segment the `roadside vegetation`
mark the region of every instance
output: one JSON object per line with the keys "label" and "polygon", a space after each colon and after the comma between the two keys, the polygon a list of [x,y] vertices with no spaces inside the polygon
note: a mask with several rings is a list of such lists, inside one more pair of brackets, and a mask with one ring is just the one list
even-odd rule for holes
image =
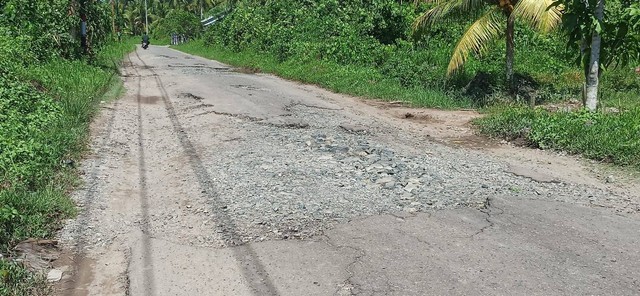
{"label": "roadside vegetation", "polygon": [[41,239],[53,237],[62,224],[63,220],[76,214],[75,206],[69,196],[70,190],[79,183],[74,166],[86,150],[89,123],[104,95],[108,90],[114,97],[123,89],[116,71],[122,56],[135,48],[132,42],[116,42],[110,39],[107,6],[99,5],[81,7],[88,17],[88,47],[85,52],[77,37],[72,34],[80,20],[79,15],[67,13],[79,9],[78,3],[70,1],[39,1],[12,0],[0,3],[0,254],[0,295],[44,295],[49,291],[43,275],[29,271],[21,264],[14,261],[14,245],[29,238]]}

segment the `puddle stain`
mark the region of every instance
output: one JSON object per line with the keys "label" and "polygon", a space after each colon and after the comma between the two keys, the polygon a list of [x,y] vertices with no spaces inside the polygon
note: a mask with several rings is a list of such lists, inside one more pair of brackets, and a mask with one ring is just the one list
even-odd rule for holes
{"label": "puddle stain", "polygon": [[142,104],[155,104],[162,99],[158,96],[141,96],[139,97],[138,98],[138,102]]}
{"label": "puddle stain", "polygon": [[54,288],[63,296],[89,296],[89,289],[95,277],[94,271],[96,267],[96,261],[81,254],[75,254],[68,252],[61,255],[60,259],[56,260],[52,265],[65,271],[61,280],[54,284]]}

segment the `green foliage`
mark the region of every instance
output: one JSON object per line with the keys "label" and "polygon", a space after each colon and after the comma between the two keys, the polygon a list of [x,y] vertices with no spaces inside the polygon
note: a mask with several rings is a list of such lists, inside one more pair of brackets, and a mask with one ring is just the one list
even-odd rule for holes
{"label": "green foliage", "polygon": [[[19,189],[10,189],[0,191],[0,225],[4,226],[0,233],[0,245],[4,248],[27,238],[46,238],[55,235],[55,231],[60,228],[62,220],[71,216],[76,212],[73,203],[66,195],[62,188],[49,188],[35,192],[30,192]],[[5,249],[1,251],[5,254],[11,250]]]}
{"label": "green foliage", "polygon": [[602,42],[600,54],[600,61],[605,68],[611,66],[625,66],[631,63],[640,61],[640,15],[640,4],[636,3],[631,5],[626,0],[614,0],[606,2],[603,23],[599,22],[595,16],[595,7],[598,0],[560,0],[555,3],[565,5],[565,13],[563,17],[563,26],[569,37],[568,43],[577,57],[576,63],[584,68],[585,73],[587,72],[592,34],[597,31],[602,37]]}
{"label": "green foliage", "polygon": [[34,63],[35,59],[32,51],[29,50],[30,44],[29,37],[25,36],[12,37],[9,29],[5,27],[0,26],[0,58],[0,76],[7,78],[17,71],[30,63]]}
{"label": "green foliage", "polygon": [[56,123],[62,119],[60,106],[49,97],[37,91],[32,85],[23,82],[15,81],[0,77],[0,138],[0,183],[7,187],[12,187],[17,184],[23,184],[28,187],[32,187],[52,172],[48,169],[57,163],[61,155],[47,139],[47,135],[51,133]]}
{"label": "green foliage", "polygon": [[222,22],[212,27],[205,38],[208,44],[217,43],[235,50],[252,49],[273,54],[281,61],[294,57],[315,58],[347,64],[372,65],[380,63],[384,57],[385,52],[381,44],[393,44],[395,40],[407,37],[409,21],[413,16],[412,6],[402,5],[392,0],[378,0],[363,2],[354,0],[346,1],[333,0],[312,2],[285,0],[283,1],[270,1],[265,5],[256,5],[250,1],[241,1],[230,14],[226,16]]}
{"label": "green foliage", "polygon": [[0,259],[0,295],[11,296],[40,295],[49,295],[53,292],[46,280],[46,276],[43,274],[35,274],[29,271],[23,266],[21,264]]}
{"label": "green foliage", "polygon": [[172,10],[167,14],[165,18],[159,20],[153,27],[153,35],[155,39],[168,38],[174,33],[185,36],[191,39],[199,36],[202,30],[202,26],[198,18],[194,14],[180,10]]}
{"label": "green foliage", "polygon": [[112,68],[115,62],[135,47],[130,43],[118,43],[103,48],[101,52],[97,54],[95,62],[101,63],[98,67],[90,65],[85,62],[55,59],[43,64],[27,65],[11,76],[0,77],[0,224],[5,227],[0,235],[0,247],[6,247],[17,241],[30,237],[50,237],[59,225],[60,220],[73,214],[73,204],[64,193],[71,184],[64,173],[72,172],[68,166],[69,160],[78,157],[84,146],[90,119],[94,112],[98,101],[110,83],[120,81],[113,78],[114,72],[105,72],[102,68]]}
{"label": "green foliage", "polygon": [[637,108],[619,113],[611,113],[591,112],[584,110],[573,112],[550,112],[540,109],[508,108],[477,121],[482,132],[497,137],[509,140],[522,139],[532,146],[544,149],[553,149],[566,151],[575,154],[580,154],[591,159],[610,162],[620,165],[632,166],[640,169],[640,109]]}
{"label": "green foliage", "polygon": [[[0,21],[0,27],[3,27],[3,35],[7,34],[11,38],[22,38],[21,42],[26,42],[28,45],[27,49],[39,60],[45,60],[53,56],[60,56],[68,58],[79,57],[81,51],[79,39],[80,9],[76,1],[60,0],[45,1],[37,0],[7,0],[2,7]],[[84,6],[84,11],[87,17],[87,29],[89,44],[94,47],[98,47],[109,37],[110,25],[110,19],[106,4],[88,4]]]}
{"label": "green foliage", "polygon": [[[126,42],[104,46],[103,42],[108,36],[109,19],[103,2],[95,2],[85,7],[89,21],[89,40],[93,52],[86,60],[74,59],[80,56],[79,40],[76,35],[79,22],[73,2],[59,0],[51,1],[10,0],[0,3],[0,228],[0,253],[10,255],[14,244],[27,238],[44,238],[53,236],[63,220],[73,215],[76,209],[66,193],[75,182],[72,164],[84,148],[90,119],[96,108],[96,103],[108,85],[121,81],[114,78],[116,63],[126,53],[135,48],[132,43]],[[48,286],[44,278],[27,271],[16,263],[0,260],[0,295],[44,295]]]}

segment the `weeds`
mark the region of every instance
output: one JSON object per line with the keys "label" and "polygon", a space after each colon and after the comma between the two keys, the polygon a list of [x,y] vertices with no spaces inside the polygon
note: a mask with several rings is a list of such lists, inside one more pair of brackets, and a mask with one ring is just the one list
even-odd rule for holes
{"label": "weeds", "polygon": [[[73,185],[78,183],[73,166],[85,149],[89,124],[99,102],[109,86],[119,89],[121,82],[114,72],[120,59],[134,48],[131,42],[106,45],[90,62],[78,60],[72,61],[56,58],[38,64],[28,63],[0,76],[0,228],[0,253],[11,256],[13,244],[28,238],[49,238],[62,226],[63,220],[75,215],[75,207],[67,194]],[[26,271],[18,264],[0,259],[0,295],[43,295],[46,285],[41,277]]]}
{"label": "weeds", "polygon": [[28,270],[18,263],[8,262],[0,259],[0,295],[13,296],[23,296],[27,295],[34,296],[39,296],[50,295],[52,291],[50,286],[46,281],[46,276],[42,273],[37,273],[29,272]]}
{"label": "weeds", "polygon": [[551,112],[540,109],[531,110],[527,108],[509,107],[477,121],[481,131],[486,134],[509,140],[522,139],[528,145],[543,149],[552,149],[566,151],[573,154],[580,154],[590,159],[608,162],[625,166],[630,166],[640,169],[640,107],[618,113],[590,112],[583,110],[575,112]]}

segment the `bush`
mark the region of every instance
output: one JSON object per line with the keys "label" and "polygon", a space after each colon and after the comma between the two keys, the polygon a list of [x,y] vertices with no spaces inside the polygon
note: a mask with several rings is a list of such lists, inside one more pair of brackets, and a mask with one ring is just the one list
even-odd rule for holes
{"label": "bush", "polygon": [[28,83],[15,81],[5,78],[0,78],[0,181],[1,187],[7,188],[22,185],[32,188],[47,176],[52,174],[51,168],[55,166],[62,155],[52,144],[47,137],[61,118],[61,107],[54,102],[52,98],[41,93]]}
{"label": "bush", "polygon": [[529,145],[543,149],[555,149],[583,155],[587,158],[640,168],[640,109],[635,109],[618,113],[591,112],[584,110],[573,112],[549,112],[541,109],[510,108],[500,111],[478,121],[481,131],[486,134],[509,140],[520,138],[524,139]]}
{"label": "bush", "polygon": [[172,10],[165,18],[161,19],[154,25],[153,36],[156,39],[164,39],[169,38],[173,33],[190,38],[194,38],[199,37],[202,31],[202,26],[198,18],[193,14],[185,11],[177,10]]}
{"label": "bush", "polygon": [[[11,256],[15,243],[28,238],[45,238],[53,236],[63,220],[74,214],[74,206],[67,194],[75,182],[73,167],[69,166],[83,149],[91,116],[96,108],[96,101],[113,81],[113,61],[134,48],[129,42],[104,47],[104,43],[109,36],[110,17],[107,13],[107,2],[91,1],[84,8],[88,21],[88,40],[92,54],[82,58],[78,32],[79,22],[77,2],[64,0],[43,1],[31,0],[9,0],[0,2],[0,253]],[[3,258],[0,262],[0,295],[45,295],[49,289],[45,278],[27,271],[19,264]]]}
{"label": "bush", "polygon": [[49,295],[53,292],[46,280],[46,276],[43,274],[35,274],[30,272],[19,263],[11,262],[0,260],[0,295],[9,296],[41,295]]}
{"label": "bush", "polygon": [[[28,49],[39,60],[43,61],[55,56],[59,56],[67,58],[80,58],[81,51],[79,39],[79,30],[80,18],[78,14],[79,9],[74,2],[63,0],[40,1],[36,0],[5,0],[1,9],[0,25],[3,29],[3,37],[16,38],[21,38],[28,41]],[[110,26],[110,19],[107,5],[84,5],[88,21],[87,25],[88,41],[92,47],[97,48],[109,38]]]}
{"label": "bush", "polygon": [[280,61],[285,61],[291,58],[314,58],[346,64],[368,65],[373,66],[382,62],[385,44],[392,44],[398,39],[406,38],[409,30],[409,19],[413,16],[411,6],[401,5],[392,0],[377,0],[364,3],[355,0],[345,1],[330,0],[311,2],[286,0],[270,2],[266,5],[256,5],[248,1],[240,1],[236,8],[219,23],[211,27],[204,37],[207,44],[217,43],[237,51],[252,49],[272,54]]}

